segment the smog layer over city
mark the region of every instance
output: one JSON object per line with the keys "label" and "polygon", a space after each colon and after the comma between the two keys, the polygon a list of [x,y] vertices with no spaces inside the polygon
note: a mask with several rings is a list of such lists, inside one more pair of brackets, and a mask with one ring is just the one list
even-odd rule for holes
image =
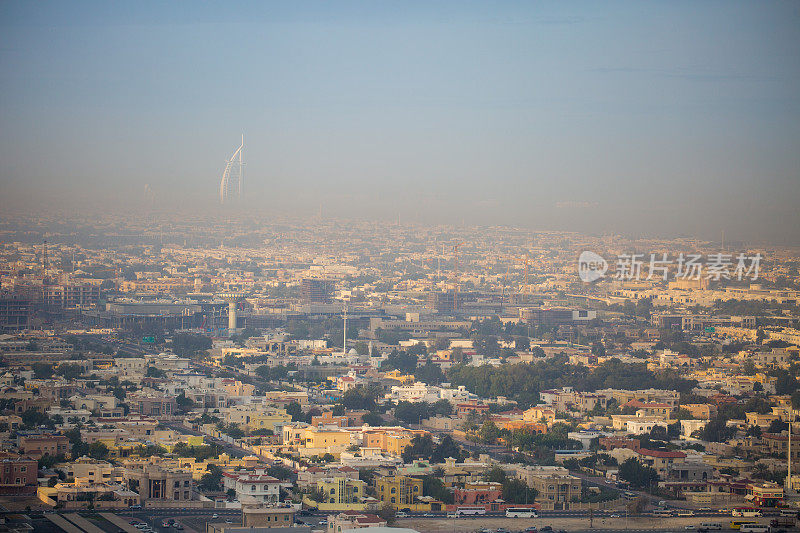
{"label": "smog layer over city", "polygon": [[423,532],[500,533],[737,531],[767,533],[796,531],[800,515],[800,5],[795,2],[452,2],[29,2],[6,0],[0,9],[0,529],[14,533],[345,533]]}

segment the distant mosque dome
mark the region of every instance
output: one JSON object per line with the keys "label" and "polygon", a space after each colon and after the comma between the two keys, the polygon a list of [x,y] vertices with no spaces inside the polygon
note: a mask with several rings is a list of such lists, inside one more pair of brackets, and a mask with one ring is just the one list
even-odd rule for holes
{"label": "distant mosque dome", "polygon": [[353,348],[351,348],[348,353],[348,355],[358,355],[357,351]]}

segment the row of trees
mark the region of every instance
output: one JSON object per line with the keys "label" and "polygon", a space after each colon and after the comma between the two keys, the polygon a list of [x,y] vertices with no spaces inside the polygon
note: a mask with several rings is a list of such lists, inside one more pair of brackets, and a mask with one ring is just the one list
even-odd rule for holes
{"label": "row of trees", "polygon": [[566,356],[561,355],[531,364],[519,364],[496,367],[487,365],[478,367],[459,365],[452,367],[446,375],[453,385],[463,385],[472,392],[482,397],[506,396],[515,400],[523,407],[538,403],[540,390],[558,387],[571,386],[578,390],[591,391],[606,388],[628,389],[657,388],[688,391],[696,385],[696,381],[683,379],[672,371],[664,371],[654,372],[647,369],[646,364],[625,364],[616,359],[609,359],[594,369],[579,365],[570,365]]}

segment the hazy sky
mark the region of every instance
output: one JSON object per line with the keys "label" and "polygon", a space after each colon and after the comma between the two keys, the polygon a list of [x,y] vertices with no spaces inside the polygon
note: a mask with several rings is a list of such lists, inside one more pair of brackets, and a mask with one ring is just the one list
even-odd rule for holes
{"label": "hazy sky", "polygon": [[162,208],[189,209],[213,205],[223,164],[245,133],[245,186],[248,202],[267,212],[318,212],[365,217],[401,217],[407,220],[520,224],[538,228],[717,237],[724,228],[727,238],[800,243],[800,2],[643,2],[624,2],[202,2],[0,2],[0,194],[7,209],[51,205],[141,205],[145,182],[151,185]]}

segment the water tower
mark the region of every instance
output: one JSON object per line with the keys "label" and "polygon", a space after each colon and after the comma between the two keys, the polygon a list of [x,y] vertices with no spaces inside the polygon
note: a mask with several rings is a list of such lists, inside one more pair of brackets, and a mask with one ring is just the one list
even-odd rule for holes
{"label": "water tower", "polygon": [[237,303],[242,300],[245,296],[243,292],[227,292],[217,295],[228,303],[228,327],[229,333],[236,330],[237,326]]}

